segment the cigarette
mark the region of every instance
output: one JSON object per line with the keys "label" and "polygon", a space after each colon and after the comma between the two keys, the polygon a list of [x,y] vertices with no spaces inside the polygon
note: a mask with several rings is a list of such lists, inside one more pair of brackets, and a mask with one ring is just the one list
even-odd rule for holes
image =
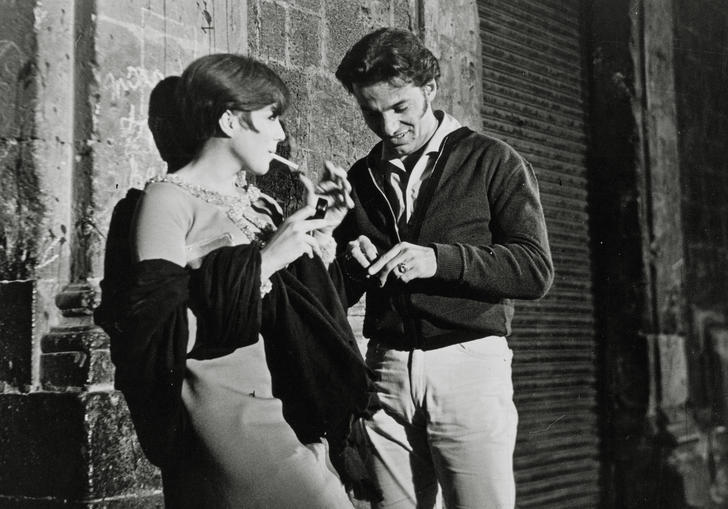
{"label": "cigarette", "polygon": [[299,165],[277,154],[273,153],[271,153],[272,158],[286,165],[295,171],[299,170]]}

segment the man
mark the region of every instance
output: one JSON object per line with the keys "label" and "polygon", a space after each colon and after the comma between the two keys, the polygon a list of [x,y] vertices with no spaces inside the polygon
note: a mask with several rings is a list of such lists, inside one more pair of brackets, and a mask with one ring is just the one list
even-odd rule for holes
{"label": "man", "polygon": [[385,497],[378,507],[434,507],[439,483],[447,508],[512,508],[516,500],[512,463],[518,416],[512,401],[511,356],[505,337],[510,333],[514,298],[531,299],[543,297],[553,281],[553,268],[536,178],[530,165],[507,144],[462,127],[452,116],[432,109],[440,74],[437,58],[409,31],[387,28],[368,34],[348,50],[335,75],[357,100],[367,125],[381,140],[366,157],[356,162],[348,173],[355,205],[336,232],[351,305],[367,292],[364,333],[369,339],[367,362],[374,371],[382,409],[366,424],[374,449],[374,470]]}

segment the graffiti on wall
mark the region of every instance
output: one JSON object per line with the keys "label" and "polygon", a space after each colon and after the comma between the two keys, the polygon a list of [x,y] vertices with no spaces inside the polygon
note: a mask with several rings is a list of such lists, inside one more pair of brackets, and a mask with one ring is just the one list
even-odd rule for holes
{"label": "graffiti on wall", "polygon": [[165,77],[160,69],[149,69],[139,66],[128,66],[119,74],[109,71],[103,80],[103,90],[108,91],[108,99],[111,105],[127,102],[122,108],[124,112],[118,121],[115,143],[122,152],[122,161],[128,165],[128,187],[142,187],[146,181],[159,173],[163,165],[159,157],[150,131],[148,127],[148,101],[149,95],[156,84]]}

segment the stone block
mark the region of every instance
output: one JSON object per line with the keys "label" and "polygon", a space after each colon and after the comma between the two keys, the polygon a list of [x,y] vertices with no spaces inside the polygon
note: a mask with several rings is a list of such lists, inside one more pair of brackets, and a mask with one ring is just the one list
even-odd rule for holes
{"label": "stone block", "polygon": [[290,14],[289,47],[290,62],[297,66],[306,67],[310,66],[317,67],[321,65],[322,55],[322,47],[321,18],[317,15],[311,14],[301,11],[291,9]]}
{"label": "stone block", "polygon": [[46,214],[46,198],[41,187],[42,178],[37,169],[35,159],[38,149],[38,143],[28,140],[0,139],[0,189],[6,190],[0,205],[0,222],[3,226],[3,237],[0,241],[0,280],[13,280],[33,278],[37,264],[40,239],[44,233],[42,227]]}
{"label": "stone block", "polygon": [[270,66],[285,82],[290,92],[290,102],[289,107],[284,117],[285,130],[290,139],[290,156],[294,161],[299,162],[299,149],[309,144],[311,126],[308,122],[310,107],[310,95],[308,85],[309,79],[306,71],[294,68],[287,67],[276,62],[267,62]]}
{"label": "stone block", "polygon": [[36,101],[37,85],[35,81],[38,67],[35,59],[36,41],[34,2],[1,2],[0,7],[0,31],[2,38],[0,49],[3,64],[0,68],[0,139],[27,138],[33,135],[34,115],[34,106]]}
{"label": "stone block", "polygon": [[685,338],[679,335],[665,334],[659,334],[657,338],[659,360],[661,396],[661,406],[665,408],[681,407],[688,401],[688,370],[685,346]]}
{"label": "stone block", "polygon": [[326,60],[325,65],[328,70],[335,71],[346,52],[351,46],[363,36],[376,28],[390,25],[389,7],[382,2],[372,0],[365,2],[354,3],[343,0],[325,0],[326,24]]}
{"label": "stone block", "polygon": [[670,461],[681,477],[684,489],[685,507],[698,508],[717,507],[710,504],[711,493],[711,475],[706,453],[707,445],[703,437],[701,443],[696,441],[688,441],[680,444],[671,454]]}
{"label": "stone block", "polygon": [[411,0],[392,0],[392,13],[393,21],[392,25],[410,30],[416,32],[418,28],[416,25],[416,16],[417,3]]}
{"label": "stone block", "polygon": [[111,361],[109,349],[102,350],[58,352],[41,354],[40,360],[41,378],[41,385],[46,390],[66,390],[74,388],[80,389],[93,384],[109,384],[113,382],[113,365]]}
{"label": "stone block", "polygon": [[142,493],[158,492],[161,486],[160,471],[146,459],[137,440],[134,428],[123,396],[117,391],[100,391],[81,394],[80,398],[85,410],[85,414],[88,448],[88,463],[91,467],[88,472],[89,486],[88,498],[95,498]]}
{"label": "stone block", "polygon": [[377,141],[376,137],[371,133],[364,123],[359,109],[355,102],[342,85],[334,77],[318,76],[313,76],[310,83],[311,95],[311,122],[312,126],[311,137],[311,146],[326,159],[330,159],[347,168],[357,159],[364,156]]}
{"label": "stone block", "polygon": [[[48,334],[44,335],[41,341],[40,372],[41,384],[45,390],[65,390],[74,388],[78,389],[94,384],[113,383],[113,366],[111,362],[109,349],[109,338],[101,328],[93,325],[53,327]],[[65,312],[74,309],[78,312],[84,312],[85,308],[79,300],[67,298],[75,293],[82,296],[83,292],[62,292],[57,300]],[[86,296],[92,296],[94,292],[85,292]]]}
{"label": "stone block", "polygon": [[42,387],[46,390],[60,390],[64,388],[80,388],[84,386],[88,378],[90,362],[90,357],[88,353],[81,351],[75,351],[71,352],[63,352],[42,354],[40,359],[41,379]]}
{"label": "stone block", "polygon": [[31,385],[32,373],[32,355],[35,282],[30,280],[24,281],[0,281],[0,393],[6,384],[18,389]]}
{"label": "stone block", "polygon": [[245,6],[247,15],[246,16],[246,30],[248,34],[247,41],[247,52],[243,52],[254,57],[259,57],[260,53],[260,41],[259,37],[260,19],[260,7],[256,1],[247,1]]}
{"label": "stone block", "polygon": [[292,0],[293,5],[302,9],[318,13],[321,9],[322,4],[321,0]]}
{"label": "stone block", "polygon": [[269,60],[276,60],[280,62],[285,62],[286,58],[286,9],[278,4],[264,0],[261,4],[260,31],[260,57]]}
{"label": "stone block", "polygon": [[[89,393],[58,393],[0,394],[0,500],[23,500],[29,504],[24,507],[36,507],[35,503],[51,503],[47,498],[76,507],[95,507],[99,499],[132,497],[158,497],[161,483],[158,470],[146,460],[137,441],[123,398],[117,391]],[[136,507],[121,505],[117,507]]]}
{"label": "stone block", "polygon": [[724,323],[710,324],[704,331],[705,337],[706,361],[703,367],[704,371],[701,376],[708,381],[707,400],[715,422],[725,422],[728,415],[728,326]]}
{"label": "stone block", "polygon": [[72,326],[68,327],[58,327],[54,328],[41,339],[41,348],[44,353],[50,353],[72,351],[88,351],[93,349],[108,348],[109,344],[109,339],[105,332],[99,327],[93,326]]}
{"label": "stone block", "polygon": [[86,441],[83,426],[83,410],[78,399],[70,395],[46,394],[33,393],[26,395],[8,394],[0,395],[0,491],[2,495],[32,497],[57,496],[67,499],[81,496],[84,491],[85,481],[84,450]]}
{"label": "stone block", "polygon": [[142,494],[110,499],[106,499],[88,500],[77,502],[62,500],[36,499],[29,499],[22,497],[7,497],[0,495],[0,507],[7,509],[121,509],[164,509],[164,503],[162,493],[151,493],[149,494]]}
{"label": "stone block", "polygon": [[439,48],[440,52],[439,58],[441,73],[440,87],[435,102],[435,107],[441,107],[458,119],[462,124],[476,128],[481,124],[480,112],[482,100],[482,86],[479,68],[481,56],[469,51],[455,41],[444,38],[440,38]]}

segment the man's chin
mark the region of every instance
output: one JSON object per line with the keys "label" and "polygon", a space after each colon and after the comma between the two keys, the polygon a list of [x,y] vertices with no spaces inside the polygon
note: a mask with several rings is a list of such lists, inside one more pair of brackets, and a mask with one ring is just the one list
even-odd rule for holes
{"label": "man's chin", "polygon": [[408,144],[397,145],[387,144],[384,145],[384,154],[390,158],[400,158],[408,155],[411,151],[411,146],[408,142]]}

